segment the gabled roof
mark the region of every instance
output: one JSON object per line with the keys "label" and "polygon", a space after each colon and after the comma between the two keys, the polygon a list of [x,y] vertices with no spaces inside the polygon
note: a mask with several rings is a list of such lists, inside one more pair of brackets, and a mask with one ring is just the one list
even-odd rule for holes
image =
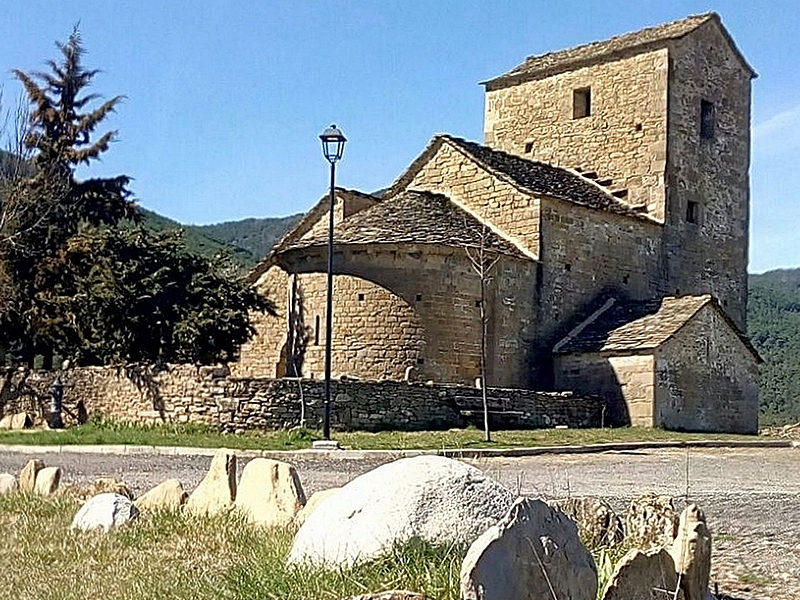
{"label": "gabled roof", "polygon": [[652,220],[648,216],[634,210],[595,182],[574,171],[517,156],[476,143],[445,134],[439,134],[434,137],[425,150],[411,165],[392,186],[389,195],[406,187],[413,178],[444,143],[449,144],[476,162],[487,171],[511,183],[526,193],[547,196],[596,209],[646,220]]}
{"label": "gabled roof", "polygon": [[[463,210],[444,195],[423,191],[403,191],[359,212],[337,224],[334,234],[335,244],[429,244],[475,248],[479,248],[485,230],[484,247],[498,253],[521,258],[528,258],[517,246],[494,232],[469,213]],[[327,244],[327,233],[310,231],[303,236],[289,241],[281,246],[278,252]]]}
{"label": "gabled roof", "polygon": [[[247,276],[248,281],[254,282],[273,265],[274,256],[309,232],[317,222],[325,216],[329,209],[329,195],[326,194],[302,217],[298,223],[276,242],[269,254],[256,265]],[[335,192],[337,199],[345,201],[349,198],[369,199],[377,203],[381,201],[380,197],[356,190],[336,187]]]}
{"label": "gabled roof", "polygon": [[754,76],[756,74],[746,61],[721,23],[720,16],[713,12],[689,17],[684,19],[659,25],[608,39],[542,55],[528,57],[525,62],[503,75],[484,82],[487,90],[499,89],[528,81],[587,66],[603,61],[607,61],[663,47],[670,41],[681,38],[710,22],[716,22],[732,49],[744,67]]}
{"label": "gabled roof", "polygon": [[619,352],[655,349],[669,340],[704,307],[710,305],[721,314],[733,331],[761,363],[761,358],[746,336],[731,320],[710,294],[695,296],[667,297],[650,301],[634,302],[617,302],[610,300],[601,308],[579,325],[554,347],[554,353],[561,354],[584,352]]}

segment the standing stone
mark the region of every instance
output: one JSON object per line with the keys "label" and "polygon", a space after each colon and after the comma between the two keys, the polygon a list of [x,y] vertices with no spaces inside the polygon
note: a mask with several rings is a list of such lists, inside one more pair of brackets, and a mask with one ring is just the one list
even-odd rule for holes
{"label": "standing stone", "polygon": [[711,563],[712,540],[703,511],[695,504],[691,504],[685,508],[680,517],[677,537],[674,541],[671,552],[677,573],[681,574],[681,586],[685,594],[686,600],[707,600]]}
{"label": "standing stone", "polygon": [[71,530],[88,531],[100,529],[105,532],[129,522],[136,518],[140,512],[130,499],[122,495],[111,493],[102,493],[91,498],[79,509],[72,521]]}
{"label": "standing stone", "polygon": [[629,544],[633,547],[645,550],[654,548],[671,546],[677,533],[678,518],[675,512],[672,500],[669,496],[658,495],[649,493],[641,496],[631,502],[626,515],[626,531]]}
{"label": "standing stone", "polygon": [[324,500],[338,492],[342,488],[336,487],[315,492],[308,500],[301,510],[295,515],[294,522],[299,528]]}
{"label": "standing stone", "polygon": [[33,423],[29,414],[23,412],[4,416],[0,421],[0,429],[20,430],[31,427]]}
{"label": "standing stone", "polygon": [[305,504],[305,495],[298,474],[292,465],[279,461],[263,458],[256,458],[245,464],[236,494],[235,506],[246,516],[248,521],[266,527],[285,527],[291,524],[295,516]]}
{"label": "standing stone", "polygon": [[53,495],[58,489],[61,481],[62,471],[60,467],[44,467],[37,473],[34,490],[35,494],[46,497]]}
{"label": "standing stone", "polygon": [[633,548],[624,556],[616,566],[603,594],[602,600],[684,600],[683,592],[678,591],[678,577],[675,571],[674,563],[668,551],[664,548],[653,549],[648,552]]}
{"label": "standing stone", "polygon": [[155,511],[160,510],[177,511],[186,503],[188,496],[181,483],[178,479],[168,479],[148,491],[135,500],[136,507],[143,511]]}
{"label": "standing stone", "polygon": [[592,555],[581,545],[575,521],[540,500],[519,498],[506,516],[477,539],[469,549],[462,565],[460,580],[462,600],[534,600],[556,598],[560,600],[595,600],[597,593],[597,572]]}
{"label": "standing stone", "polygon": [[208,473],[189,497],[185,507],[189,513],[202,516],[228,512],[233,508],[236,495],[236,455],[230,450],[222,448],[217,451],[212,459]]}
{"label": "standing stone", "polygon": [[570,498],[557,501],[551,504],[577,522],[580,538],[590,547],[606,547],[611,548],[616,546],[624,539],[624,531],[621,518],[617,515],[608,503],[600,499],[588,498]]}
{"label": "standing stone", "polygon": [[18,491],[19,487],[16,478],[12,474],[2,473],[0,476],[0,495],[10,494]]}
{"label": "standing stone", "polygon": [[288,559],[289,563],[307,563],[337,567],[348,566],[380,556],[390,551],[395,544],[401,544],[415,538],[435,544],[469,544],[506,514],[515,497],[509,490],[474,467],[446,457],[426,455],[401,459],[381,466],[354,479],[325,501],[311,514],[296,534]]}
{"label": "standing stone", "polygon": [[45,464],[42,460],[36,459],[32,459],[24,466],[20,473],[19,483],[20,491],[24,493],[33,493],[35,488],[36,478],[39,471],[44,468]]}

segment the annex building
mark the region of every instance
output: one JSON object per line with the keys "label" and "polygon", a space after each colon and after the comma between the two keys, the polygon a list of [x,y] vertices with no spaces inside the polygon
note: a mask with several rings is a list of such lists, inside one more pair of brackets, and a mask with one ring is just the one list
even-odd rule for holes
{"label": "annex building", "polygon": [[[487,382],[491,387],[562,390],[604,395],[615,422],[693,430],[757,431],[758,355],[746,337],[751,81],[755,75],[715,13],[696,16],[576,48],[530,57],[511,71],[485,82],[484,143],[438,134],[389,188],[379,196],[338,188],[335,209],[333,375],[339,377],[473,384],[480,373],[481,281],[473,267],[482,247],[493,265],[484,283],[487,324]],[[321,378],[323,373],[328,200],[327,195],[284,237],[253,273],[255,284],[278,304],[278,317],[259,317],[257,336],[243,348],[233,373],[252,376]]]}

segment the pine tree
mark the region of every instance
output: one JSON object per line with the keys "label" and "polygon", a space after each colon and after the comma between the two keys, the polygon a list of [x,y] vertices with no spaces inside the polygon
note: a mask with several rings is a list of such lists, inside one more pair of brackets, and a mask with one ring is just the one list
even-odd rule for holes
{"label": "pine tree", "polygon": [[87,165],[101,156],[117,136],[116,131],[108,131],[95,139],[95,130],[123,99],[117,95],[93,110],[88,106],[100,97],[87,91],[98,71],[84,68],[82,61],[84,53],[79,32],[75,29],[66,43],[56,43],[61,55],[59,62],[47,61],[48,71],[29,74],[18,69],[13,72],[24,87],[31,107],[26,131],[23,138],[25,149],[31,156],[24,171],[9,185],[0,201],[0,256],[9,285],[10,296],[0,308],[0,334],[4,348],[11,349],[14,362],[31,363],[35,353],[50,355],[58,322],[43,315],[38,298],[48,291],[41,288],[40,266],[50,257],[54,257],[70,238],[87,227],[118,224],[124,218],[137,219],[137,214],[128,189],[130,178],[125,175],[109,178],[78,180],[74,173],[79,164]]}

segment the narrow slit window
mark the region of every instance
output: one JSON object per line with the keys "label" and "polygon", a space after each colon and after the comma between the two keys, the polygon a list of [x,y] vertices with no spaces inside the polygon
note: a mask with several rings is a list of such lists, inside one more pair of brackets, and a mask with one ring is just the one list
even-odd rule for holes
{"label": "narrow slit window", "polygon": [[587,117],[591,115],[591,88],[585,88],[577,89],[573,91],[573,118],[575,119]]}
{"label": "narrow slit window", "polygon": [[320,342],[320,316],[316,315],[315,319],[314,338],[314,344],[319,346]]}
{"label": "narrow slit window", "polygon": [[533,142],[530,141],[525,143],[525,150],[524,150],[526,154],[530,154],[532,152],[533,146]]}
{"label": "narrow slit window", "polygon": [[706,100],[701,100],[700,131],[700,138],[706,140],[712,140],[715,136],[715,104]]}
{"label": "narrow slit window", "polygon": [[698,223],[700,216],[700,210],[699,203],[694,201],[688,201],[687,206],[686,217],[686,221],[690,223]]}

